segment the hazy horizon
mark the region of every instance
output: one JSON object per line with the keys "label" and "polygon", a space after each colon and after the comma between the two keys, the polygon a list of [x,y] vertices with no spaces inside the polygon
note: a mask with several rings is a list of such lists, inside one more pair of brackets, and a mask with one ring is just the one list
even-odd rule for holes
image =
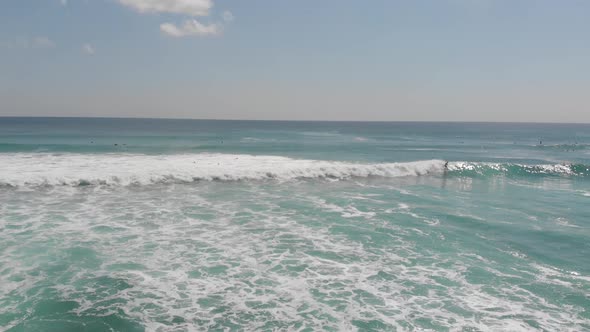
{"label": "hazy horizon", "polygon": [[269,122],[321,122],[364,123],[444,123],[489,124],[528,124],[533,125],[537,124],[574,125],[590,125],[590,122],[537,122],[515,121],[463,121],[459,120],[455,121],[435,120],[328,120],[320,119],[302,120],[286,119],[282,120],[272,119],[248,119],[230,118],[226,119],[212,118],[194,118],[172,117],[157,117],[105,116],[36,116],[20,115],[16,116],[8,115],[0,115],[0,119],[4,118],[19,119],[17,118],[28,119],[106,119],[151,120],[178,120],[201,121],[236,121]]}
{"label": "hazy horizon", "polygon": [[369,4],[346,1],[272,3],[258,0],[247,2],[212,0],[116,0],[112,1],[52,0],[42,2],[31,0],[7,0],[0,5],[0,116],[176,118],[232,120],[327,121],[404,121],[590,123],[590,98],[586,90],[590,83],[590,50],[586,32],[590,30],[590,3],[581,1],[553,1],[447,0],[434,2],[376,1]]}

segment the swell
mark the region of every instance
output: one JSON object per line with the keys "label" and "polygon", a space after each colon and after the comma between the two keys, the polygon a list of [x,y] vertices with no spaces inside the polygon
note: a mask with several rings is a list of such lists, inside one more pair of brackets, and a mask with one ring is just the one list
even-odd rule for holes
{"label": "swell", "polygon": [[535,145],[535,148],[543,150],[567,151],[577,151],[590,149],[590,144],[576,143],[572,143],[574,144],[564,144],[542,145]]}
{"label": "swell", "polygon": [[299,179],[327,179],[344,180],[352,178],[380,177],[387,178],[418,176],[455,176],[462,177],[523,176],[563,176],[586,177],[590,176],[590,165],[531,165],[467,162],[451,162],[447,164],[442,160],[425,160],[401,163],[363,163],[298,159],[276,156],[261,156],[230,154],[211,154],[207,153],[172,155],[112,154],[83,154],[15,153],[13,154],[0,154],[0,186],[16,187],[31,186],[134,185],[144,185],[162,183],[186,183],[198,181],[290,180]]}
{"label": "swell", "polygon": [[578,164],[540,164],[532,165],[508,163],[489,163],[467,162],[453,162],[448,164],[448,170],[447,174],[456,176],[475,177],[507,176],[510,177],[536,177],[551,176],[556,177],[560,176],[577,177],[590,177],[590,165]]}

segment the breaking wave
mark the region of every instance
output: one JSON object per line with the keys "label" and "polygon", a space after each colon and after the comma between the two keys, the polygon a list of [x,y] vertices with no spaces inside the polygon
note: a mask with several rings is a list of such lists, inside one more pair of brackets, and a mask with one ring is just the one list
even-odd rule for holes
{"label": "breaking wave", "polygon": [[208,154],[154,155],[126,154],[61,154],[39,153],[15,153],[13,154],[0,154],[0,186],[18,187],[25,186],[36,186],[127,185],[141,185],[161,183],[182,183],[200,181],[230,181],[270,179],[284,181],[296,179],[311,179],[318,178],[342,180],[352,178],[379,177],[393,178],[398,177],[431,175],[466,176],[470,177],[504,175],[509,176],[545,175],[556,176],[590,176],[590,167],[585,165],[528,165],[467,162],[451,162],[446,165],[444,160],[428,160],[400,163],[362,163],[298,159],[278,156],[261,156],[230,154]]}
{"label": "breaking wave", "polygon": [[488,163],[466,162],[454,162],[448,164],[448,170],[450,174],[463,176],[476,177],[485,177],[502,175],[511,177],[526,176],[572,176],[581,177],[590,176],[590,166],[581,164],[546,164],[530,165],[507,163]]}

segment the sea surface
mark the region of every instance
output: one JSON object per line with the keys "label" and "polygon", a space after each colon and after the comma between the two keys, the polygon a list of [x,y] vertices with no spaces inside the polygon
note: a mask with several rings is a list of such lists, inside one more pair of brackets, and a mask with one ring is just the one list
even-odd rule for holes
{"label": "sea surface", "polygon": [[0,331],[440,331],[590,331],[590,124],[299,122],[49,118],[0,118]]}

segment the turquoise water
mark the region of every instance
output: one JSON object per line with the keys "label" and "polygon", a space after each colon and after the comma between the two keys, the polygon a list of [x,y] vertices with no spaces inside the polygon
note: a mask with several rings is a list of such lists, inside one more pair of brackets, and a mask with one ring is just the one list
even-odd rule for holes
{"label": "turquoise water", "polygon": [[198,331],[202,330],[333,331],[490,331],[580,331],[590,329],[590,125],[524,124],[276,122],[116,119],[0,118],[0,331]]}

